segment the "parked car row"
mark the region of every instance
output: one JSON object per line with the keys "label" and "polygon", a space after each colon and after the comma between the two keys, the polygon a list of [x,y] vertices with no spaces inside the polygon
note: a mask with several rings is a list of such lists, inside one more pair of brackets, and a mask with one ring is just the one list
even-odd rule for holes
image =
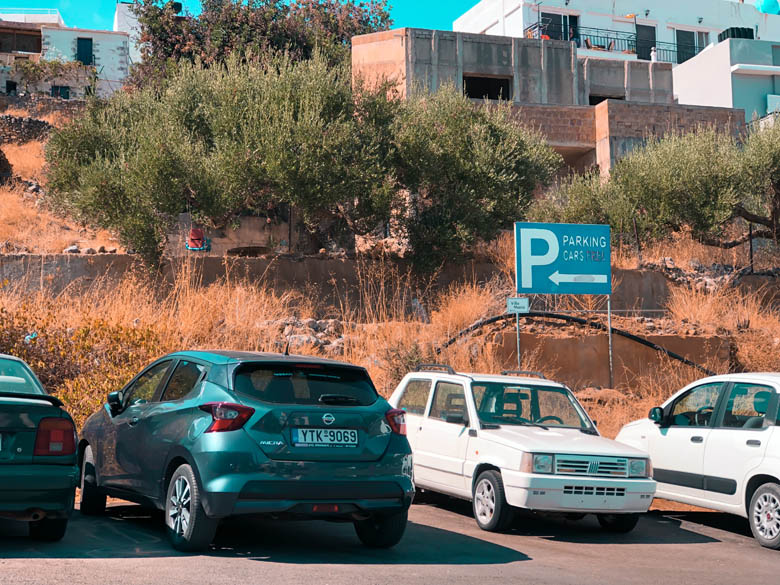
{"label": "parked car row", "polygon": [[600,436],[595,423],[567,387],[532,372],[507,371],[499,375],[457,373],[447,365],[424,365],[405,376],[387,402],[377,392],[365,368],[313,357],[226,351],[192,351],[169,354],[146,367],[87,420],[79,437],[60,400],[47,394],[29,367],[16,357],[0,356],[0,517],[28,522],[33,539],[56,540],[63,538],[79,484],[81,514],[103,514],[109,495],[162,509],[170,541],[177,550],[200,551],[211,543],[220,520],[235,515],[264,515],[282,519],[319,519],[353,523],[358,537],[366,546],[387,548],[401,541],[416,488],[472,501],[476,523],[488,532],[507,529],[519,508],[577,518],[593,513],[606,531],[630,532],[656,496],[745,516],[761,545],[780,549],[780,482],[775,427],[778,422],[780,374],[718,376],[692,384],[650,412],[650,418],[625,425],[615,441]]}

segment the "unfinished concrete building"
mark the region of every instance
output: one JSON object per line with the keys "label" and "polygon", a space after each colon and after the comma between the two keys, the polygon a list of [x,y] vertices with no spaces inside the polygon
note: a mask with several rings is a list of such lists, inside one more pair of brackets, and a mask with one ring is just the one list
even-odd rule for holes
{"label": "unfinished concrete building", "polygon": [[728,108],[681,106],[674,103],[672,64],[647,61],[621,61],[578,56],[574,42],[539,39],[517,38],[406,28],[353,37],[352,62],[353,74],[373,84],[390,79],[404,98],[414,91],[434,91],[448,83],[475,100],[506,100],[511,102],[518,117],[524,124],[539,129],[570,166],[579,171],[597,165],[607,174],[615,161],[652,135],[662,135],[672,130],[683,131],[710,124],[737,134],[744,122],[744,112]]}

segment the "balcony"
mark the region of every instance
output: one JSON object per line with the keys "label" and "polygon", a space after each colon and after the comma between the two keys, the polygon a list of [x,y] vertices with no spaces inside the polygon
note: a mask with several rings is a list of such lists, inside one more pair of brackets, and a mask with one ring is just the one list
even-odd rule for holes
{"label": "balcony", "polygon": [[638,39],[636,33],[576,26],[564,31],[560,26],[536,23],[524,29],[524,36],[528,38],[572,41],[581,49],[604,52],[607,59],[610,54],[635,55],[638,60],[667,62],[679,64],[684,62],[698,54],[702,50],[694,45],[686,45],[660,42],[650,39]]}

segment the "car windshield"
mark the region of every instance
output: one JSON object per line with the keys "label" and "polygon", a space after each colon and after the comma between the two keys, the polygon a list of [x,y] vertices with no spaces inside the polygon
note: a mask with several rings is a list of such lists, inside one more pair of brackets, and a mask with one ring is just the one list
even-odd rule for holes
{"label": "car windshield", "polygon": [[254,397],[265,402],[282,404],[357,405],[367,406],[375,403],[378,397],[377,393],[367,373],[363,369],[324,364],[302,363],[249,363],[241,365],[236,371],[234,387],[237,392]]}
{"label": "car windshield", "polygon": [[538,424],[547,427],[563,427],[589,430],[593,428],[582,408],[576,401],[568,389],[559,387],[500,382],[490,382],[474,381],[472,387],[478,415],[481,422],[489,424],[525,425]]}
{"label": "car windshield", "polygon": [[19,361],[6,358],[0,358],[0,393],[18,393],[42,395],[44,391],[32,373],[26,365]]}

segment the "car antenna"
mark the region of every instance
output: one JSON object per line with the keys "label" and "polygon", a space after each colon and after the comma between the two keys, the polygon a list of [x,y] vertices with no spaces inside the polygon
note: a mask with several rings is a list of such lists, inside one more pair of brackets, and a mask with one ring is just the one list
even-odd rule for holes
{"label": "car antenna", "polygon": [[288,338],[284,353],[285,356],[289,356],[289,354],[290,342]]}

